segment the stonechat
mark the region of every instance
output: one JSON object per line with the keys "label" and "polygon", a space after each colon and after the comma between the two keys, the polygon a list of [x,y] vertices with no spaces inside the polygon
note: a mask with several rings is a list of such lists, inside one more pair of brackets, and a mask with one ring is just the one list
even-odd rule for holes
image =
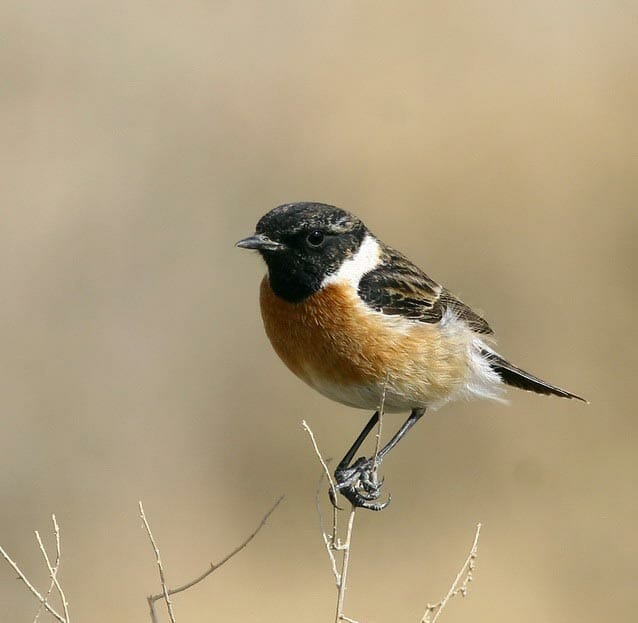
{"label": "stonechat", "polygon": [[380,511],[387,503],[378,503],[380,485],[375,475],[378,464],[428,409],[434,409],[459,398],[501,398],[506,385],[542,394],[581,400],[585,399],[540,379],[508,362],[494,350],[493,331],[485,320],[400,253],[377,238],[355,215],[336,207],[320,203],[306,202],[281,205],[264,215],[257,224],[255,234],[236,243],[238,247],[258,250],[269,269],[260,286],[260,304],[265,330],[277,354],[294,374],[326,397],[354,408],[378,410],[383,398],[384,412],[410,412],[409,418],[372,460],[363,457],[351,462],[359,448],[379,419],[376,411],[337,467],[335,474],[338,489],[353,505]]}

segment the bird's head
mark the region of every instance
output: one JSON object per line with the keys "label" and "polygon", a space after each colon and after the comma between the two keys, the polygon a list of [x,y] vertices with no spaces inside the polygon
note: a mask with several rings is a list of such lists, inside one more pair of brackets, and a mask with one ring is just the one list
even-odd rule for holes
{"label": "bird's head", "polygon": [[322,288],[327,278],[337,273],[346,260],[353,258],[360,249],[369,232],[365,226],[357,217],[346,211],[327,204],[308,202],[281,205],[266,214],[257,223],[255,234],[236,243],[238,247],[258,250],[268,266],[270,285],[276,294],[291,302],[299,302]]}

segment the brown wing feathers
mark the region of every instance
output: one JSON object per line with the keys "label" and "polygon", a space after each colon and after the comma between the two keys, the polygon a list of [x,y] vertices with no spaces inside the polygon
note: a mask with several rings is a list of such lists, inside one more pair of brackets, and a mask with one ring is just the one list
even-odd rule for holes
{"label": "brown wing feathers", "polygon": [[[383,259],[379,267],[363,276],[359,284],[358,295],[372,308],[385,314],[398,315],[421,322],[434,323],[440,322],[447,309],[452,311],[455,316],[465,321],[472,330],[479,334],[488,335],[493,333],[488,323],[470,308],[429,277],[396,250],[386,247]],[[582,397],[550,384],[515,366],[491,351],[484,349],[481,353],[505,383],[511,386],[545,395],[553,395],[585,401]]]}
{"label": "brown wing feathers", "polygon": [[449,292],[429,277],[396,250],[386,247],[383,259],[379,267],[363,276],[359,284],[358,295],[371,307],[385,314],[401,315],[407,318],[423,322],[434,323],[440,322],[445,312],[449,309],[458,317],[466,321],[474,332],[491,335],[492,331],[487,322]]}

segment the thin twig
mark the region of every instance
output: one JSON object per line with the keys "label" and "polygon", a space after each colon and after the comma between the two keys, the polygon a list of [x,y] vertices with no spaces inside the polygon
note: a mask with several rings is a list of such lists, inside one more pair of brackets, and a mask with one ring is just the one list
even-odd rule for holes
{"label": "thin twig", "polygon": [[428,605],[420,623],[436,623],[449,601],[456,595],[466,596],[469,588],[469,584],[473,579],[473,574],[478,553],[478,546],[481,528],[480,522],[477,526],[472,546],[469,554],[458,573],[448,592],[444,598],[436,604],[428,604]]}
{"label": "thin twig", "polygon": [[[159,549],[156,543],[144,512],[143,506],[141,501],[139,501],[140,516],[143,522],[146,531],[154,551],[158,568],[163,594],[167,607],[168,612],[171,623],[176,623],[171,601],[169,595]],[[149,604],[151,612],[151,618],[155,621],[156,619],[153,604],[149,598]]]}
{"label": "thin twig", "polygon": [[346,588],[349,565],[350,560],[351,540],[353,530],[356,507],[352,504],[348,520],[346,538],[345,542],[342,548],[343,552],[342,565],[340,575],[340,581],[338,585],[338,591],[336,612],[335,623],[340,623],[343,619],[343,612]]}
{"label": "thin twig", "polygon": [[390,375],[386,374],[384,381],[380,405],[378,410],[379,414],[378,424],[376,436],[376,440],[374,456],[374,464],[376,465],[378,456],[380,449],[381,445],[382,427],[382,422],[384,413],[386,397],[387,385],[389,376]]}
{"label": "thin twig", "polygon": [[338,509],[336,505],[337,495],[337,489],[331,473],[328,468],[327,462],[323,457],[319,449],[313,432],[305,420],[302,421],[302,426],[309,436],[315,453],[319,460],[326,476],[329,482],[332,496],[332,500],[336,502],[332,504],[333,522],[333,528],[331,537],[330,537],[333,544],[337,544],[338,534]]}
{"label": "thin twig", "polygon": [[375,450],[373,457],[373,469],[376,478],[377,470],[379,465],[378,458],[379,452],[381,448],[381,442],[383,423],[387,387],[387,383],[389,378],[389,373],[386,373],[384,381],[381,400],[378,411],[379,415],[376,437]]}
{"label": "thin twig", "polygon": [[55,610],[32,584],[14,561],[10,557],[4,549],[0,545],[0,554],[14,570],[30,591],[49,613],[61,623],[66,623],[65,618]]}
{"label": "thin twig", "polygon": [[[53,566],[53,576],[57,575],[61,560],[60,531],[56,520],[55,513],[52,516],[56,546],[56,556],[55,563]],[[48,590],[44,597],[45,601],[46,602],[50,596],[52,591],[55,586],[55,581],[52,576]],[[44,609],[44,602],[40,604],[40,605],[34,617],[33,623],[37,623],[40,616]]]}
{"label": "thin twig", "polygon": [[[326,533],[323,523],[323,517],[320,509],[318,488],[317,493],[317,507],[323,539],[330,561],[337,588],[337,599],[335,619],[335,623],[341,623],[341,621],[348,621],[352,623],[357,623],[352,619],[347,618],[343,613],[350,557],[350,552],[356,507],[352,504],[349,514],[345,540],[338,539],[337,519],[338,515],[336,508],[333,503],[333,519],[332,536]],[[336,488],[328,467],[328,463],[324,458],[318,447],[314,434],[307,423],[303,420],[302,425],[309,436],[315,453],[323,469],[324,474],[329,480],[332,488],[334,499],[336,499]],[[342,552],[341,569],[339,570],[334,551]],[[323,475],[318,486],[322,485]]]}
{"label": "thin twig", "polygon": [[53,516],[54,528],[56,532],[56,554],[58,562],[57,562],[55,567],[52,565],[43,543],[40,535],[38,531],[35,531],[35,535],[40,549],[48,569],[50,577],[56,588],[60,597],[62,604],[64,613],[64,617],[67,623],[70,623],[70,619],[68,609],[68,603],[65,595],[57,576],[60,556],[59,541],[59,529]]}
{"label": "thin twig", "polygon": [[329,470],[326,462],[320,452],[314,435],[308,424],[303,419],[302,426],[309,436],[311,440],[315,453],[319,460],[323,468],[330,485],[335,501],[337,498],[337,490],[332,475]]}
{"label": "thin twig", "polygon": [[278,498],[274,504],[262,518],[256,529],[239,545],[217,563],[210,563],[210,567],[196,578],[176,588],[167,590],[165,595],[164,593],[149,596],[148,600],[151,604],[162,598],[167,599],[167,595],[169,596],[182,592],[196,585],[227,562],[246,547],[255,537],[263,527],[271,515],[280,503],[284,500],[285,496],[283,495]]}
{"label": "thin twig", "polygon": [[[336,585],[338,587],[341,580],[333,550],[334,538],[334,534],[336,531],[336,519],[335,506],[333,505],[333,535],[329,535],[325,528],[324,516],[321,510],[320,495],[321,487],[325,477],[324,471],[323,470],[320,476],[315,495],[316,507],[321,531],[324,544],[331,563],[332,570]],[[326,464],[327,466],[330,460],[326,460]]]}

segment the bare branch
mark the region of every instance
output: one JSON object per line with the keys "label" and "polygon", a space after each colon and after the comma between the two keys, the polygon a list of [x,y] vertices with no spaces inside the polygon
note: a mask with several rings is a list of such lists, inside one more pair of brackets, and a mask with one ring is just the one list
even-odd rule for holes
{"label": "bare branch", "polygon": [[[70,623],[70,619],[68,609],[68,602],[57,576],[61,557],[60,550],[59,528],[55,519],[55,515],[53,518],[54,530],[56,538],[56,561],[55,566],[52,565],[39,533],[36,529],[35,534],[40,549],[48,569],[51,580],[58,592],[63,607],[64,617],[67,623]],[[45,601],[51,592],[49,588]]]}
{"label": "bare branch", "polygon": [[329,470],[327,464],[319,450],[316,440],[312,431],[304,419],[302,422],[302,426],[309,436],[314,449],[315,453],[319,460],[324,470],[324,472],[329,482],[333,495],[334,500],[338,499],[337,498],[337,490],[332,475]]}
{"label": "bare branch", "polygon": [[[184,591],[196,585],[227,562],[246,547],[255,537],[260,531],[279,504],[284,500],[285,496],[283,495],[278,498],[274,504],[262,518],[256,529],[239,545],[217,563],[210,563],[210,567],[196,578],[176,588],[167,590],[168,595],[174,595]],[[149,596],[149,603],[153,603],[161,598],[167,599],[163,593]]]}
{"label": "bare branch", "polygon": [[[349,515],[345,537],[344,541],[338,538],[338,527],[337,523],[338,513],[336,507],[333,502],[333,518],[332,535],[327,534],[323,524],[323,516],[319,505],[318,488],[317,493],[317,506],[322,536],[330,561],[337,588],[337,601],[335,619],[335,623],[343,621],[353,621],[343,615],[347,578],[350,560],[350,547],[353,530],[356,507],[352,504]],[[324,475],[329,479],[333,494],[333,499],[336,500],[336,488],[328,467],[328,462],[324,459],[311,429],[304,419],[302,426],[309,436],[315,453],[323,469]],[[335,551],[342,552],[341,563],[340,571],[334,554]],[[319,482],[319,488],[323,479],[323,475]]]}
{"label": "bare branch", "polygon": [[14,561],[10,557],[4,549],[0,545],[0,554],[8,563],[13,569],[31,592],[47,611],[61,623],[67,623],[65,618],[55,610],[32,584]]}
{"label": "bare branch", "polygon": [[381,442],[383,422],[384,413],[386,397],[387,385],[389,375],[387,372],[384,381],[381,400],[378,411],[379,415],[378,422],[375,445],[375,451],[373,457],[373,462],[375,473],[376,473],[378,466],[378,455],[381,448]]}
{"label": "bare branch", "polygon": [[[156,543],[145,515],[142,503],[143,502],[139,501],[140,516],[143,522],[146,531],[154,551],[159,572],[162,589],[168,612],[171,623],[176,623],[171,601],[169,595],[159,549]],[[148,600],[151,612],[151,617],[154,622],[156,619],[153,604],[149,598]]]}
{"label": "bare branch", "polygon": [[[56,546],[56,558],[53,567],[53,572],[48,590],[44,597],[45,601],[46,602],[50,596],[52,591],[55,586],[55,582],[54,577],[58,572],[61,560],[60,531],[56,520],[55,513],[52,516]],[[34,617],[33,623],[37,623],[40,616],[44,609],[44,602],[40,604],[40,605]]]}
{"label": "bare branch", "polygon": [[480,522],[477,526],[472,546],[469,554],[459,571],[446,596],[440,602],[428,605],[420,623],[436,623],[451,598],[458,595],[466,596],[469,588],[469,584],[472,580],[478,554],[478,546],[481,528]]}
{"label": "bare branch", "polygon": [[333,503],[332,508],[333,519],[332,534],[329,536],[322,530],[324,541],[329,539],[332,545],[336,545],[338,540],[338,507],[336,506],[337,494],[337,490],[336,485],[328,468],[328,462],[323,457],[319,449],[313,432],[305,420],[302,421],[302,426],[309,436],[315,453],[321,464],[325,475],[329,481]]}
{"label": "bare branch", "polygon": [[[335,539],[336,525],[337,520],[336,513],[336,508],[333,504],[333,534],[328,534],[325,527],[324,517],[321,508],[320,493],[322,484],[326,474],[322,471],[320,476],[315,495],[316,507],[323,541],[330,561],[333,575],[338,589],[340,581],[340,574],[337,568],[336,560],[333,551],[333,544]],[[329,460],[325,460],[326,466],[329,464]]]}
{"label": "bare branch", "polygon": [[[171,604],[169,597],[184,591],[194,586],[202,581],[241,551],[251,542],[264,526],[271,515],[286,496],[283,495],[278,498],[274,504],[262,518],[256,529],[239,545],[217,563],[210,563],[209,568],[194,579],[174,589],[169,589],[166,584],[162,576],[161,566],[160,569],[160,576],[162,580],[162,593],[151,595],[147,598],[152,623],[158,623],[157,616],[155,610],[155,602],[161,599],[165,600],[167,604]],[[141,501],[140,504],[140,509],[147,531],[155,549],[156,547],[144,516]],[[159,552],[156,551],[159,567]],[[170,620],[174,623],[174,618]]]}
{"label": "bare branch", "polygon": [[343,614],[346,586],[350,560],[351,540],[353,530],[356,507],[352,504],[349,516],[345,542],[341,549],[343,550],[342,565],[340,575],[340,580],[338,586],[338,592],[336,612],[335,623],[340,623],[344,618]]}

